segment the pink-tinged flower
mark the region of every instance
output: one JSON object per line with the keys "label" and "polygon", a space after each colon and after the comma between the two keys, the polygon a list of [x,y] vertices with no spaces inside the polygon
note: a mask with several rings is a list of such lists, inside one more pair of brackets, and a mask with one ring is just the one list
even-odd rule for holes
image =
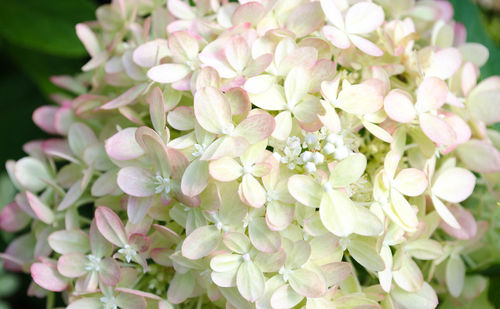
{"label": "pink-tinged flower", "polygon": [[87,24],[80,23],[76,25],[76,32],[80,40],[91,57],[91,60],[82,67],[82,71],[89,71],[95,69],[100,66],[103,65],[109,56],[105,48],[103,48],[98,38],[95,34],[90,28]]}
{"label": "pink-tinged flower", "polygon": [[308,69],[299,66],[290,71],[285,80],[283,87],[277,84],[271,75],[261,75],[247,80],[244,87],[249,94],[250,99],[253,104],[263,109],[274,111],[280,111],[275,118],[276,122],[276,127],[273,132],[272,136],[280,140],[285,140],[290,134],[293,124],[293,118],[304,130],[312,132],[317,130],[322,126],[318,116],[325,113],[318,97],[312,95],[308,93],[311,85],[311,73]]}
{"label": "pink-tinged flower", "polygon": [[100,283],[110,286],[114,286],[119,282],[121,275],[119,263],[108,255],[112,255],[112,246],[100,233],[97,228],[95,221],[92,221],[89,234],[90,238],[83,232],[74,230],[66,231],[59,231],[52,233],[49,237],[49,244],[54,250],[62,255],[58,260],[57,265],[57,269],[64,277],[71,278],[77,278],[75,285],[75,290],[79,292],[95,292]]}
{"label": "pink-tinged flower", "polygon": [[234,253],[224,253],[218,254],[211,258],[210,263],[210,267],[213,271],[211,275],[215,283],[219,282],[220,286],[227,286],[223,283],[230,282],[234,282],[241,295],[250,302],[254,302],[259,299],[263,295],[265,287],[265,277],[260,269],[253,260],[253,255],[250,251],[251,247],[250,241],[246,235],[236,232],[225,233],[223,240],[224,244]]}
{"label": "pink-tinged flower", "polygon": [[333,26],[327,25],[322,30],[324,36],[336,47],[342,49],[348,49],[352,44],[365,53],[372,56],[382,56],[383,52],[379,47],[367,39],[362,35],[368,35],[381,26],[384,21],[384,13],[381,7],[371,2],[358,2],[346,10],[345,13],[341,11],[335,0],[321,0],[320,2],[327,19]]}
{"label": "pink-tinged flower", "polygon": [[[113,211],[108,208],[102,206],[97,208],[95,215],[95,223],[98,230],[103,237],[108,241],[119,248],[115,256],[129,263],[133,261],[141,265],[144,271],[147,272],[147,265],[145,253],[149,249],[150,243],[150,238],[141,233],[136,233],[133,231],[130,233],[126,231],[124,226],[119,217]],[[101,278],[107,285],[113,285],[117,277],[119,281],[119,268],[115,261],[111,259],[104,259],[104,264],[108,264],[107,271],[111,271],[101,276]],[[97,258],[101,257],[105,254],[106,250],[100,247],[101,252],[95,251],[96,255],[91,258],[86,257],[90,263],[98,263]],[[93,265],[91,270],[97,270]],[[102,239],[97,241],[102,243]]]}
{"label": "pink-tinged flower", "polygon": [[279,162],[271,155],[266,161],[271,165],[271,169],[269,173],[262,177],[262,182],[266,192],[266,223],[271,230],[280,231],[286,229],[293,220],[294,210],[293,204],[294,200],[288,191],[287,184],[289,179],[280,175]]}
{"label": "pink-tinged flower", "polygon": [[463,168],[454,166],[454,162],[452,161],[444,162],[448,164],[442,164],[439,170],[434,173],[435,165],[435,160],[429,160],[426,169],[427,176],[431,184],[430,189],[430,196],[435,209],[443,221],[453,228],[458,229],[462,228],[453,214],[443,202],[458,203],[463,201],[470,196],[474,189],[476,182],[476,177],[469,171]]}
{"label": "pink-tinged flower", "polygon": [[203,50],[199,57],[203,65],[214,67],[222,78],[237,79],[240,85],[244,82],[246,78],[261,74],[269,65],[273,59],[272,54],[263,54],[253,60],[250,46],[253,36],[249,33],[246,37],[241,34],[236,34],[226,40],[223,40],[224,44],[221,43],[209,45]]}
{"label": "pink-tinged flower", "polygon": [[[386,142],[391,143],[393,139],[391,135],[385,130],[376,124],[385,120],[379,113],[383,105],[383,96],[378,88],[380,83],[377,79],[368,80],[363,83],[355,85],[351,85],[348,81],[344,80],[342,84],[342,89],[339,93],[340,77],[337,77],[331,81],[324,81],[321,85],[321,92],[324,99],[323,106],[327,106],[327,111],[326,116],[322,118],[323,123],[327,121],[336,123],[340,121],[334,108],[338,108],[345,112],[355,115],[367,130],[378,138]],[[336,124],[331,127],[336,131],[340,124]]]}
{"label": "pink-tinged flower", "polygon": [[[383,228],[382,224],[376,216],[364,207],[355,205],[346,193],[347,187],[358,180],[364,173],[366,166],[366,159],[364,155],[360,154],[352,154],[345,159],[337,163],[333,168],[328,179],[321,179],[319,183],[310,176],[302,175],[294,175],[289,178],[288,185],[288,189],[291,195],[299,202],[308,207],[319,208],[321,221],[327,230],[337,236],[345,237],[353,233],[357,233],[363,235],[378,235]],[[371,227],[367,230],[360,228],[354,223],[359,220],[371,220]]]}
{"label": "pink-tinged flower", "polygon": [[226,182],[233,181],[241,178],[241,182],[238,190],[242,201],[253,207],[262,207],[266,200],[266,191],[258,179],[268,174],[271,168],[270,164],[265,162],[266,158],[270,153],[266,151],[267,140],[264,140],[251,146],[240,158],[241,163],[229,157],[224,157],[210,162],[209,169],[210,174],[215,180]]}
{"label": "pink-tinged flower", "polygon": [[323,296],[326,292],[326,281],[323,273],[315,269],[313,265],[307,264],[311,254],[311,246],[305,241],[299,240],[290,244],[286,251],[286,260],[284,264],[280,269],[277,276],[280,283],[271,295],[270,303],[273,308],[289,308],[293,307],[301,301],[304,297],[311,298],[317,298]]}
{"label": "pink-tinged flower", "polygon": [[[394,120],[403,123],[412,122],[418,116],[420,126],[425,135],[435,143],[439,145],[450,147],[466,140],[466,131],[469,129],[463,120],[455,118],[446,119],[438,114],[438,110],[445,104],[448,94],[448,87],[444,81],[436,77],[427,77],[420,85],[417,91],[417,101],[414,106],[408,93],[398,90],[393,90],[384,98],[384,108],[389,117]],[[452,120],[457,119],[457,121]]]}
{"label": "pink-tinged flower", "polygon": [[418,196],[422,194],[427,187],[428,183],[425,173],[415,168],[406,168],[397,172],[399,163],[401,159],[401,155],[397,150],[393,150],[386,154],[384,165],[384,169],[375,176],[374,196],[376,200],[382,204],[382,207],[389,218],[404,230],[412,232],[416,231],[419,222],[417,216],[416,212],[404,196]]}
{"label": "pink-tinged flower", "polygon": [[266,113],[256,113],[248,117],[235,126],[232,119],[231,106],[227,98],[217,89],[210,87],[206,87],[196,92],[194,100],[194,110],[196,119],[202,128],[211,133],[218,135],[219,137],[205,149],[199,160],[215,160],[225,156],[236,157],[242,154],[252,145],[269,137],[275,128],[275,122],[272,116]]}
{"label": "pink-tinged flower", "polygon": [[198,58],[199,44],[199,38],[185,31],[177,31],[170,35],[168,42],[168,46],[173,58],[174,63],[166,63],[160,64],[149,69],[147,74],[150,79],[161,84],[172,83],[172,88],[179,90],[185,90],[189,89],[190,83],[190,74],[199,68]]}

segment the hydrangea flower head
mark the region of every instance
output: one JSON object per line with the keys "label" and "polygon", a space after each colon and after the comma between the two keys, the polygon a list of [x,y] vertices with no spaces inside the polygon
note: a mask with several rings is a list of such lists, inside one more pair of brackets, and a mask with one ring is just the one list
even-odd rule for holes
{"label": "hydrangea flower head", "polygon": [[122,308],[127,309],[166,308],[389,308],[430,309],[438,306],[438,294],[465,303],[478,296],[486,286],[486,278],[466,273],[481,266],[491,218],[462,202],[474,199],[475,188],[491,201],[499,197],[500,135],[490,127],[500,120],[500,77],[491,77],[478,82],[479,70],[489,56],[484,46],[464,42],[462,28],[452,20],[451,5],[443,1],[344,0],[247,0],[147,1],[123,0],[104,5],[97,10],[98,21],[78,24],[75,31],[91,57],[78,76],[55,76],[52,82],[73,95],[53,95],[56,104],[37,108],[32,120],[53,138],[25,144],[26,157],[5,164],[18,195],[0,213],[0,229],[19,234],[0,257],[6,270],[29,273],[33,279],[27,294],[39,297],[58,291],[70,309]]}

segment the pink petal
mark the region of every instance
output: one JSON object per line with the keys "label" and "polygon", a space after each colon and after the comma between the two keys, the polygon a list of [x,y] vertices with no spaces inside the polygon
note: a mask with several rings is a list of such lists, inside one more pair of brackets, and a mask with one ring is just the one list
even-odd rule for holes
{"label": "pink petal", "polygon": [[105,144],[106,152],[109,156],[112,159],[120,161],[123,160],[132,160],[140,157],[144,155],[144,151],[137,142],[135,136],[137,128],[133,127],[129,127],[119,131],[108,139],[107,139]]}
{"label": "pink petal", "polygon": [[196,92],[194,100],[194,111],[198,122],[203,128],[212,133],[218,134],[222,133],[222,129],[229,124],[231,124],[231,111],[229,102],[225,98],[217,89],[210,87],[206,87]]}
{"label": "pink petal", "polygon": [[55,265],[47,264],[37,262],[31,265],[30,270],[33,280],[41,287],[50,291],[59,292],[63,291],[67,288],[68,284],[67,280],[58,273],[56,269]]}
{"label": "pink petal", "polygon": [[351,35],[350,33],[349,38],[354,45],[362,51],[367,54],[375,57],[379,57],[383,55],[384,53],[382,49],[380,49],[377,45],[370,41],[360,36],[352,34]]}
{"label": "pink petal", "polygon": [[446,170],[439,174],[432,187],[432,192],[440,198],[448,202],[457,203],[461,202],[471,195],[474,189],[476,181],[474,174],[464,168],[454,167]]}
{"label": "pink petal", "polygon": [[99,206],[95,212],[96,225],[100,233],[110,242],[117,246],[122,247],[127,244],[127,239],[125,229],[123,224],[119,217],[110,209],[103,206]]}
{"label": "pink petal", "polygon": [[13,233],[18,231],[26,227],[31,220],[31,217],[26,214],[19,206],[15,201],[3,207],[0,213],[0,229],[8,232]]}
{"label": "pink petal", "polygon": [[388,93],[384,100],[384,109],[388,116],[392,119],[401,123],[408,123],[412,121],[416,116],[416,112],[414,108],[413,103],[409,94],[399,89],[394,89]]}
{"label": "pink petal", "polygon": [[337,28],[330,26],[325,26],[322,30],[323,34],[327,40],[328,39],[335,47],[342,49],[346,49],[350,47],[351,43],[348,36],[342,31],[337,29]]}
{"label": "pink petal", "polygon": [[320,2],[322,9],[328,20],[330,22],[338,28],[340,29],[344,29],[344,19],[341,12],[337,6],[335,1],[329,0],[320,0]]}
{"label": "pink petal", "polygon": [[96,36],[90,28],[89,26],[83,23],[80,23],[76,25],[76,33],[81,42],[83,43],[88,53],[93,57],[94,57],[99,54],[101,50],[99,42]]}
{"label": "pink petal", "polygon": [[198,54],[199,48],[198,40],[193,35],[186,31],[176,31],[169,36],[168,43],[171,51],[175,60],[182,63],[187,60],[191,60],[196,59]]}
{"label": "pink petal", "polygon": [[348,9],[345,18],[345,28],[347,32],[355,34],[364,34],[369,33],[373,31],[379,27],[384,21],[384,13],[383,9],[379,6],[371,2],[358,2]]}
{"label": "pink petal", "polygon": [[458,71],[462,63],[462,58],[461,54],[459,50],[455,48],[446,48],[434,53],[432,58],[431,65],[426,72],[428,76],[435,76],[439,78],[444,80],[450,78],[454,73]]}
{"label": "pink petal", "polygon": [[437,144],[444,145],[452,145],[455,143],[456,139],[455,133],[451,127],[442,119],[436,116],[426,113],[420,115],[420,127],[427,137]]}
{"label": "pink petal", "polygon": [[154,81],[162,84],[169,83],[173,83],[181,80],[186,77],[190,72],[191,74],[191,69],[187,66],[183,64],[171,63],[167,63],[165,64],[161,64],[152,68],[148,70],[147,75],[150,79]]}
{"label": "pink petal", "polygon": [[55,116],[59,108],[55,106],[41,106],[35,110],[32,117],[35,124],[43,130],[48,133],[53,134],[57,134],[59,133],[55,126]]}
{"label": "pink petal", "polygon": [[306,36],[319,29],[323,23],[323,18],[324,16],[320,4],[317,2],[309,2],[301,5],[293,10],[286,20],[285,27],[296,35],[297,39]]}
{"label": "pink petal", "polygon": [[41,221],[47,224],[52,224],[55,218],[54,212],[46,205],[35,195],[28,191],[26,191],[26,196],[28,200],[30,207]]}
{"label": "pink petal", "polygon": [[125,106],[130,104],[134,102],[143,92],[147,87],[147,83],[141,83],[143,84],[138,84],[129,89],[125,92],[119,96],[103,105],[101,108],[106,110],[113,109]]}
{"label": "pink petal", "polygon": [[225,93],[225,97],[226,97],[230,104],[231,110],[232,115],[242,115],[248,112],[251,108],[251,104],[250,99],[246,91],[239,87],[237,88],[233,88],[229,90]]}
{"label": "pink petal", "polygon": [[128,242],[132,248],[141,253],[147,251],[150,246],[150,238],[142,234],[136,233],[134,233],[129,236],[128,241]]}
{"label": "pink petal", "polygon": [[245,23],[256,24],[263,16],[265,12],[265,9],[263,5],[257,2],[252,1],[239,6],[234,12],[231,18],[232,25],[235,26]]}
{"label": "pink petal", "polygon": [[152,204],[152,198],[148,197],[143,198],[139,197],[129,196],[127,203],[127,213],[129,220],[132,224],[137,224],[142,221],[142,220],[146,215],[148,211]]}
{"label": "pink petal", "polygon": [[476,221],[473,216],[470,212],[459,205],[453,204],[449,208],[457,220],[460,226],[460,229],[453,228],[445,222],[443,221],[440,222],[440,227],[448,234],[457,239],[463,240],[467,240],[471,239],[475,237],[477,232],[477,225]]}
{"label": "pink petal", "polygon": [[121,277],[121,272],[120,267],[117,261],[109,257],[107,257],[102,260],[101,261],[99,267],[100,265],[99,277],[101,281],[105,284],[109,286],[115,286],[120,281]]}
{"label": "pink petal", "polygon": [[226,45],[224,49],[224,52],[227,60],[232,67],[234,69],[238,72],[240,72],[244,69],[248,62],[251,56],[250,53],[250,49],[246,40],[241,35],[237,35],[232,37]]}
{"label": "pink petal", "polygon": [[343,110],[349,113],[361,115],[372,113],[378,111],[383,105],[383,98],[378,92],[376,88],[370,85],[366,84],[358,84],[347,87],[340,92],[338,98],[338,107]]}
{"label": "pink petal", "polygon": [[446,101],[448,93],[448,88],[446,84],[443,80],[436,77],[427,77],[423,81],[418,88],[417,93],[417,104],[423,107],[428,110],[432,110],[440,108]]}
{"label": "pink petal", "polygon": [[272,133],[275,127],[275,121],[273,117],[266,113],[264,114],[259,114],[251,116],[242,121],[234,130],[234,135],[244,137],[250,144],[254,144],[260,141],[269,137]]}
{"label": "pink petal", "polygon": [[130,195],[138,197],[147,197],[155,194],[155,189],[153,184],[153,180],[154,176],[151,172],[142,168],[133,166],[129,166],[121,169],[118,174],[117,179],[117,183],[121,190]]}
{"label": "pink petal", "polygon": [[59,273],[66,277],[71,278],[76,278],[80,277],[84,275],[89,271],[85,269],[88,262],[87,256],[82,253],[69,253],[61,256],[58,261],[57,265],[57,269]]}
{"label": "pink petal", "polygon": [[167,40],[160,38],[147,42],[137,47],[134,51],[132,56],[134,63],[142,67],[149,68],[159,64],[160,60],[165,57],[170,55],[170,50],[169,52]]}
{"label": "pink petal", "polygon": [[462,144],[466,142],[470,139],[471,135],[471,130],[468,124],[459,116],[455,114],[450,113],[446,115],[444,119],[453,130],[455,132],[456,140],[456,144]]}
{"label": "pink petal", "polygon": [[194,116],[194,112],[192,108],[187,106],[180,106],[169,112],[167,116],[168,124],[173,128],[177,130],[183,131],[192,130],[194,127],[195,118]]}

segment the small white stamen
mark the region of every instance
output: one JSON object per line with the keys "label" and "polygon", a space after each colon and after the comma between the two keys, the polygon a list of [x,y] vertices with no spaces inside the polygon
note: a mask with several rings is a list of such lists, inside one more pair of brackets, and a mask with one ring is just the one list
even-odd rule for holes
{"label": "small white stamen", "polygon": [[195,151],[192,152],[192,154],[194,157],[198,157],[202,155],[203,155],[204,152],[206,147],[204,145],[200,144],[196,144],[194,145]]}
{"label": "small white stamen", "polygon": [[100,270],[100,264],[101,258],[93,256],[94,255],[87,255],[87,259],[88,259],[87,263],[85,265],[85,270],[90,271],[94,271],[99,272]]}
{"label": "small white stamen", "polygon": [[156,194],[164,193],[167,195],[170,193],[171,189],[171,181],[170,177],[162,177],[161,175],[157,175],[154,179],[154,185],[156,186],[155,191]]}
{"label": "small white stamen", "polygon": [[232,123],[228,123],[224,125],[221,130],[223,134],[231,136],[233,134],[235,126],[234,128],[234,125]]}
{"label": "small white stamen", "polygon": [[103,304],[104,305],[104,309],[117,309],[118,307],[116,300],[114,296],[103,296],[105,297],[101,297],[100,300]]}
{"label": "small white stamen", "polygon": [[309,174],[314,172],[318,169],[316,169],[316,165],[312,162],[307,162],[304,167],[305,169]]}
{"label": "small white stamen", "polygon": [[126,244],[122,249],[118,250],[118,253],[124,255],[127,262],[129,264],[132,259],[132,258],[136,256],[137,254],[137,252],[133,249],[129,246],[131,245]]}
{"label": "small white stamen", "polygon": [[248,253],[246,255],[245,253],[242,257],[244,261],[245,262],[249,262],[250,261],[250,257]]}

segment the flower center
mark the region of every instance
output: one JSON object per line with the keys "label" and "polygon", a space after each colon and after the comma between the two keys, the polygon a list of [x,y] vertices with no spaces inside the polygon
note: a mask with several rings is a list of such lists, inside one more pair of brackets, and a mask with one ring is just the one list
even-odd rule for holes
{"label": "flower center", "polygon": [[282,266],[279,271],[279,274],[283,276],[283,279],[286,283],[288,281],[290,273],[291,273],[291,270],[288,269],[283,266]]}
{"label": "flower center", "polygon": [[192,152],[192,155],[196,157],[197,157],[201,156],[204,152],[206,147],[204,145],[200,144],[196,144],[194,145],[195,151]]}
{"label": "flower center", "polygon": [[105,296],[100,298],[101,303],[103,303],[104,307],[104,309],[117,309],[118,307],[116,300],[114,296]]}
{"label": "flower center", "polygon": [[130,247],[131,246],[127,244],[121,249],[117,252],[123,255],[124,255],[127,262],[129,264],[132,259],[132,258],[136,256],[137,254],[137,253],[134,249]]}
{"label": "flower center", "polygon": [[269,202],[273,201],[278,199],[278,194],[276,190],[269,190],[268,192],[267,190],[266,197],[266,201]]}
{"label": "flower center", "polygon": [[223,134],[231,136],[233,134],[235,126],[234,128],[234,125],[232,123],[228,123],[224,125],[221,130]]}
{"label": "flower center", "polygon": [[156,195],[157,194],[164,192],[165,194],[169,194],[171,190],[171,181],[170,177],[164,177],[160,175],[156,175],[154,179],[154,185],[156,186],[155,191]]}
{"label": "flower center", "polygon": [[87,259],[88,259],[87,263],[85,265],[85,270],[90,271],[94,271],[99,272],[100,270],[100,264],[101,258],[91,255],[87,255]]}

